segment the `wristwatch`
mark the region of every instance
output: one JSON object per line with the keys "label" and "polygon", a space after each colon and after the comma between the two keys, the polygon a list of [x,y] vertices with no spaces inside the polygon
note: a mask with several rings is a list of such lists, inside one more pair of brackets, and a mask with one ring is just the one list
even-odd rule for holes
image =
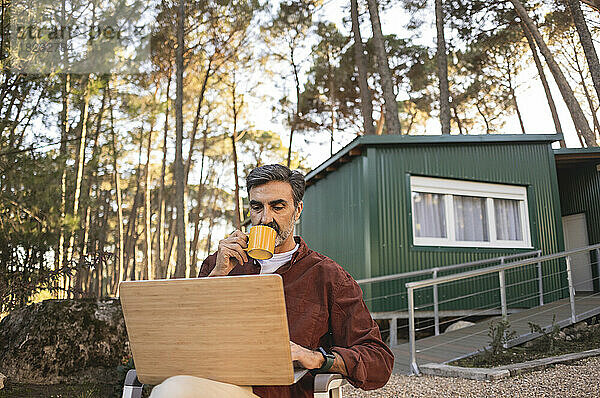
{"label": "wristwatch", "polygon": [[329,352],[322,347],[318,347],[318,351],[324,356],[325,361],[321,367],[315,370],[319,372],[323,372],[327,371],[333,366],[335,358],[335,355],[331,352]]}

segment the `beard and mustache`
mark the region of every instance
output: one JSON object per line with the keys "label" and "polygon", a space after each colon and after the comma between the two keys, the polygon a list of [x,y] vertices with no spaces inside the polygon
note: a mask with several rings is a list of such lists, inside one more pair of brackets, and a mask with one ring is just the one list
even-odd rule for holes
{"label": "beard and mustache", "polygon": [[291,217],[288,224],[283,226],[283,228],[274,220],[269,223],[263,224],[258,225],[264,225],[272,228],[276,231],[275,246],[280,246],[290,235],[293,232],[294,228],[295,212],[293,217]]}

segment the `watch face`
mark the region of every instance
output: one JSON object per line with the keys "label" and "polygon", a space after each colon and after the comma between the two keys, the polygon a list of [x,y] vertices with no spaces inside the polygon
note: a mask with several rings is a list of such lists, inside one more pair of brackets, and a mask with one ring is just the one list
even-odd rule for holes
{"label": "watch face", "polygon": [[323,347],[319,347],[318,349],[321,353],[326,359],[329,358],[335,358],[333,354],[330,352],[326,351]]}

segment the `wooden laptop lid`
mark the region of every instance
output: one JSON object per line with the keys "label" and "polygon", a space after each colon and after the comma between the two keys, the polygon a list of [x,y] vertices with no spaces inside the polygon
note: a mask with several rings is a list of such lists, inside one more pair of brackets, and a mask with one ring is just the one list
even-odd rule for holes
{"label": "wooden laptop lid", "polygon": [[155,385],[174,375],[190,375],[238,385],[291,385],[294,380],[289,341],[289,335],[282,280],[278,274],[264,275],[145,281],[128,281],[120,283],[120,298],[138,378],[142,383]]}

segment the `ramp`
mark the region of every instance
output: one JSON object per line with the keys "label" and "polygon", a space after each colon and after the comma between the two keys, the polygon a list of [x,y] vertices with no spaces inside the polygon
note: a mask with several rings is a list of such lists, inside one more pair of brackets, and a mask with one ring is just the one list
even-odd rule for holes
{"label": "ramp", "polygon": [[[495,317],[472,326],[446,333],[421,339],[416,341],[417,355],[418,364],[435,363],[445,363],[465,357],[477,352],[488,346],[490,341],[488,335],[489,325],[492,320],[500,320],[502,317]],[[571,309],[569,298],[565,298],[545,305],[532,308],[508,315],[508,319],[511,325],[511,330],[516,331],[517,337],[509,342],[510,347],[533,339],[538,336],[530,331],[529,322],[535,323],[543,328],[551,328],[554,315],[556,324],[563,328],[572,324]],[[600,314],[600,296],[596,294],[588,296],[577,296],[575,302],[576,322]],[[397,374],[409,374],[409,343],[391,347],[395,357],[395,364],[393,372]]]}

